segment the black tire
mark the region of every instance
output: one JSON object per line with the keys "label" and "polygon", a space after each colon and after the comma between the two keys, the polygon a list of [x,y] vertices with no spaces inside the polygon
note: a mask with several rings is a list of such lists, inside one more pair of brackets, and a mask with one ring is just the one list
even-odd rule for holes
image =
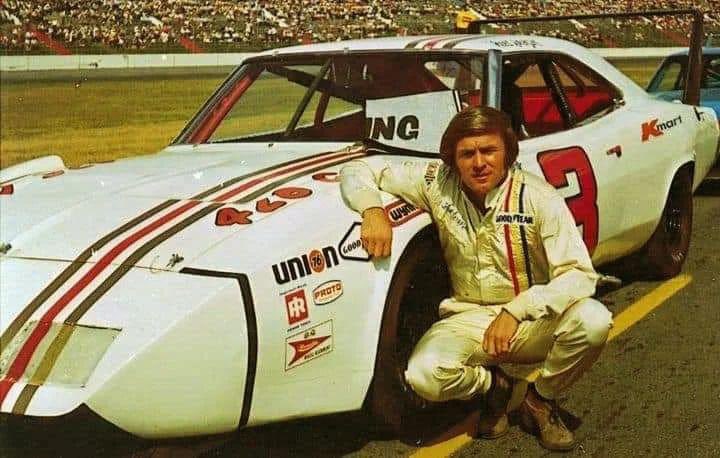
{"label": "black tire", "polygon": [[684,166],[676,174],[671,184],[665,206],[658,226],[640,253],[640,262],[648,278],[655,279],[666,279],[671,278],[679,274],[686,259],[689,249],[692,224],[693,203],[692,196],[692,185],[693,175],[691,166]]}
{"label": "black tire", "polygon": [[439,302],[449,295],[450,285],[447,270],[436,234],[432,228],[426,228],[410,244],[401,257],[394,273],[386,300],[379,340],[373,381],[368,394],[367,406],[375,419],[384,427],[401,436],[411,433],[415,426],[413,421],[433,407],[414,394],[404,381],[404,373],[410,355],[416,343],[438,317],[437,313]]}

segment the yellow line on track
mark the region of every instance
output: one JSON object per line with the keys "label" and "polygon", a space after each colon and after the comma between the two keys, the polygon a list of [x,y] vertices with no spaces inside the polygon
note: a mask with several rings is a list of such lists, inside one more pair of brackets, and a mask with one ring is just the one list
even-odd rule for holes
{"label": "yellow line on track", "polygon": [[[612,340],[642,319],[649,313],[658,307],[690,283],[693,278],[689,275],[680,275],[663,283],[631,305],[625,309],[613,319],[614,323],[607,340]],[[466,432],[435,445],[420,448],[410,455],[411,458],[427,458],[446,457],[463,447],[474,439]],[[535,370],[526,378],[531,382],[539,375],[539,371]]]}

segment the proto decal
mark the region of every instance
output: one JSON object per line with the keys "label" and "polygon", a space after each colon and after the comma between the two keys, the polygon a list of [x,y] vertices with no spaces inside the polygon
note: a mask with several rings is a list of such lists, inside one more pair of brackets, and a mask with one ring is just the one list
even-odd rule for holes
{"label": "proto decal", "polygon": [[642,142],[647,142],[652,137],[662,136],[664,132],[682,123],[682,119],[680,115],[675,118],[661,123],[658,122],[658,118],[643,123],[641,127],[641,136]]}
{"label": "proto decal", "polygon": [[341,280],[331,280],[320,285],[313,290],[313,300],[316,305],[323,305],[331,303],[343,295],[343,286]]}
{"label": "proto decal", "polygon": [[339,261],[335,247],[328,246],[321,249],[314,249],[306,254],[288,259],[272,266],[273,275],[277,284],[283,284],[296,279],[322,272],[337,265]]}
{"label": "proto decal", "polygon": [[370,260],[370,256],[364,248],[363,249],[361,238],[361,223],[355,221],[342,239],[338,246],[338,251],[340,252],[340,256],[344,259],[349,260],[361,261],[366,262]]}
{"label": "proto decal", "polygon": [[381,137],[386,140],[392,140],[396,136],[403,140],[413,140],[418,138],[420,130],[420,123],[418,118],[413,115],[407,115],[402,117],[396,122],[396,116],[390,116],[386,118],[380,117],[372,117],[366,118],[366,131],[372,139],[377,140]]}
{"label": "proto decal", "polygon": [[332,320],[329,320],[305,331],[294,335],[286,339],[285,352],[285,370],[291,369],[331,352],[333,348],[333,331]]}
{"label": "proto decal", "polygon": [[267,197],[255,201],[254,210],[241,210],[231,207],[225,207],[220,209],[216,212],[215,225],[220,226],[245,225],[253,224],[251,217],[256,212],[262,214],[271,213],[287,205],[289,200],[295,200],[308,197],[313,194],[311,189],[299,187],[284,187],[276,190],[271,194],[279,200],[272,200]]}
{"label": "proto decal", "polygon": [[14,192],[14,186],[13,184],[9,184],[0,187],[0,195],[12,195]]}
{"label": "proto decal", "polygon": [[390,221],[392,227],[400,226],[413,218],[423,213],[423,210],[416,207],[411,204],[406,202],[403,200],[399,200],[391,203],[385,207],[385,211]]}
{"label": "proto decal", "polygon": [[499,212],[496,217],[495,222],[501,224],[527,225],[531,225],[534,223],[534,219],[532,215],[525,214],[521,213],[513,213]]}
{"label": "proto decal", "polygon": [[289,325],[293,325],[309,318],[309,313],[307,301],[304,289],[299,289],[294,291],[287,293],[284,298],[287,313],[288,323]]}

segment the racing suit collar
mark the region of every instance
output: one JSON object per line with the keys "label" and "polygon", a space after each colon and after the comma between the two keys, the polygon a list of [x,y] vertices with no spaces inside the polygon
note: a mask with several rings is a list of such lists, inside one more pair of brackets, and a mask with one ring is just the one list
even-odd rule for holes
{"label": "racing suit collar", "polygon": [[500,185],[492,189],[485,197],[485,207],[488,211],[492,211],[496,206],[505,192],[510,182],[510,178],[514,172],[514,167],[510,167],[506,174],[505,178],[500,184]]}

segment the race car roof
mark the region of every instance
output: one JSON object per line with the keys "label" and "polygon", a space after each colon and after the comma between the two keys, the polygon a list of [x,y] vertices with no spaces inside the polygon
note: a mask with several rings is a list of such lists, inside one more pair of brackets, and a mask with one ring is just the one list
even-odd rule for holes
{"label": "race car roof", "polygon": [[583,46],[564,40],[549,37],[522,35],[483,35],[449,34],[447,35],[437,35],[389,37],[318,43],[273,49],[257,53],[252,57],[277,57],[330,52],[395,51],[445,51],[449,52],[464,51],[486,51],[490,49],[499,49],[504,53],[529,51],[562,53],[576,58],[608,78],[623,91],[626,98],[647,97],[646,91],[597,54]]}
{"label": "race car roof", "polygon": [[363,51],[412,49],[425,50],[477,50],[500,49],[504,51],[536,50],[561,51],[587,50],[581,46],[568,41],[548,37],[521,35],[482,35],[450,34],[448,35],[437,35],[390,37],[341,41],[292,46],[265,51],[257,54],[264,55],[342,51]]}

